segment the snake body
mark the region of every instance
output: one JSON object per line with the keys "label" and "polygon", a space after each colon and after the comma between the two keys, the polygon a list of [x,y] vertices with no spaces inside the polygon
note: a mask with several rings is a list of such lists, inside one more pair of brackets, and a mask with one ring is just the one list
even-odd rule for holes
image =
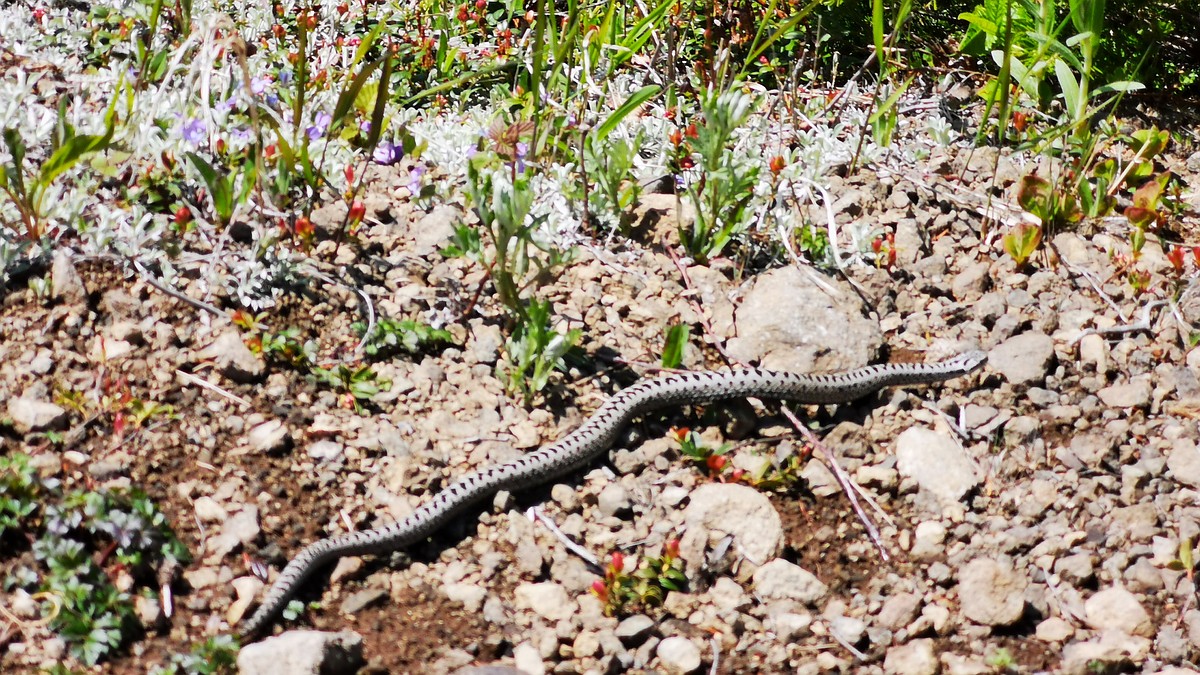
{"label": "snake body", "polygon": [[750,397],[790,400],[810,404],[838,404],[856,400],[885,387],[940,382],[973,372],[987,360],[984,352],[970,351],[941,362],[929,364],[894,364],[874,365],[843,373],[824,375],[805,375],[756,369],[680,373],[636,383],[611,397],[581,426],[557,442],[505,464],[490,467],[469,475],[433,496],[405,519],[376,528],[322,539],[304,548],[282,571],[257,610],[240,630],[243,636],[252,637],[268,626],[302,584],[314,571],[343,556],[386,553],[426,539],[463,510],[500,490],[519,490],[536,486],[583,466],[609,447],[628,421],[644,413],[669,406]]}

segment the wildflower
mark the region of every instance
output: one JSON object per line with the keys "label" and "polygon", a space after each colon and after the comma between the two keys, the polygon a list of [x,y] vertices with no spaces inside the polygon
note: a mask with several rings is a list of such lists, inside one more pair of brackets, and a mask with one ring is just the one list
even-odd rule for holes
{"label": "wildflower", "polygon": [[403,148],[391,142],[387,141],[381,141],[376,147],[372,154],[373,161],[378,164],[387,166],[397,163],[403,156]]}
{"label": "wildflower", "polygon": [[422,182],[422,178],[425,171],[425,166],[417,166],[412,169],[407,186],[411,195],[416,195],[420,193]]}
{"label": "wildflower", "polygon": [[324,112],[318,112],[313,121],[314,123],[306,128],[306,134],[310,140],[315,140],[321,137],[327,131],[332,119],[331,114]]}
{"label": "wildflower", "polygon": [[250,88],[253,94],[260,95],[265,91],[270,83],[270,78],[260,76],[252,79]]}
{"label": "wildflower", "polygon": [[349,209],[349,216],[351,223],[356,224],[361,222],[365,216],[365,204],[360,200],[355,199],[352,203]]}
{"label": "wildflower", "polygon": [[202,143],[206,138],[206,128],[204,122],[195,118],[190,118],[182,127],[182,136],[184,140],[195,145]]}

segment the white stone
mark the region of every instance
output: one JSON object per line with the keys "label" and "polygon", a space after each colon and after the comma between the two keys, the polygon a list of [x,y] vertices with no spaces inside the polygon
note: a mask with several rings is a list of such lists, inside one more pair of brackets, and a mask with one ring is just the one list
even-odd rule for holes
{"label": "white stone", "polygon": [[946,435],[920,427],[912,427],[900,434],[896,442],[897,467],[901,475],[914,479],[921,488],[945,502],[956,502],[980,483],[979,471],[975,463],[955,440]]}

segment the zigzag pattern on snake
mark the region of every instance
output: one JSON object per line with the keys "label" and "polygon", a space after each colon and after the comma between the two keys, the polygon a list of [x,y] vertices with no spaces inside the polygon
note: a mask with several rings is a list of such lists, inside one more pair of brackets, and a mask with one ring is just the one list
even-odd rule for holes
{"label": "zigzag pattern on snake", "polygon": [[385,553],[405,547],[430,536],[464,509],[502,490],[512,491],[534,487],[583,466],[609,447],[626,424],[637,415],[668,406],[750,397],[790,400],[808,404],[837,404],[853,401],[885,387],[940,382],[970,373],[981,366],[987,358],[984,352],[970,351],[941,362],[929,364],[883,364],[831,375],[804,375],[755,369],[679,373],[636,383],[610,398],[581,426],[557,442],[515,460],[468,475],[432,497],[405,519],[374,529],[325,538],[306,547],[284,568],[259,607],[239,632],[250,638],[269,626],[303,582],[316,570],[343,556]]}

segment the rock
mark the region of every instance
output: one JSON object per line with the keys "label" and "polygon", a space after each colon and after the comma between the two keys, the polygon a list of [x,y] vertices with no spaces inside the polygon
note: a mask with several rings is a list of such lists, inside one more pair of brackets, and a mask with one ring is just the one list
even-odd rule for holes
{"label": "rock", "polygon": [[134,604],[138,620],[142,627],[148,630],[152,630],[162,622],[163,616],[162,606],[157,598],[140,595],[136,595]]}
{"label": "rock", "polygon": [[249,432],[247,438],[251,448],[261,453],[267,453],[285,450],[290,440],[287,428],[280,419],[271,419],[253,427]]}
{"label": "rock", "polygon": [[343,601],[340,607],[340,611],[344,614],[351,615],[355,614],[362,610],[375,604],[388,597],[388,592],[380,588],[368,588],[351,594]]}
{"label": "rock", "polygon": [[931,430],[918,427],[912,427],[900,434],[896,442],[897,467],[901,475],[914,479],[921,488],[945,502],[956,502],[980,483],[979,473],[975,463],[954,439]]}
{"label": "rock", "polygon": [[478,612],[482,607],[487,595],[487,590],[478,584],[463,582],[443,585],[442,591],[449,600],[462,603],[467,612]]}
{"label": "rock", "polygon": [[439,205],[419,220],[413,227],[414,244],[412,253],[421,258],[426,258],[436,253],[449,244],[455,233],[455,226],[462,221],[462,212],[453,206],[445,205]]}
{"label": "rock", "polygon": [[758,361],[765,368],[804,373],[842,371],[866,365],[877,355],[882,344],[882,334],[878,323],[865,318],[862,303],[855,291],[842,282],[822,277],[823,282],[833,286],[834,292],[828,292],[813,282],[812,272],[791,266],[770,271],[757,277],[735,314],[736,337],[727,343],[729,354],[744,362]]}
{"label": "rock", "polygon": [[768,498],[759,491],[744,485],[725,483],[712,483],[702,485],[691,492],[689,503],[683,514],[686,531],[681,541],[681,555],[691,565],[698,567],[704,564],[707,550],[727,536],[733,539],[730,549],[734,554],[742,556],[755,565],[760,565],[776,557],[783,547],[783,530],[781,520]]}
{"label": "rock", "polygon": [[912,622],[918,615],[923,602],[922,595],[915,593],[898,593],[888,597],[885,601],[876,618],[876,625],[895,631],[903,628]]}
{"label": "rock", "polygon": [[1097,394],[1103,403],[1112,408],[1143,408],[1149,405],[1152,391],[1151,378],[1148,374],[1132,378],[1126,382],[1109,386],[1099,390]]}
{"label": "rock", "polygon": [[232,626],[239,623],[264,586],[264,582],[255,576],[245,576],[234,579],[231,583],[237,596],[225,614],[226,621]]}
{"label": "rock", "polygon": [[937,521],[923,521],[915,527],[912,555],[917,558],[931,558],[936,557],[944,553],[944,542],[947,531],[945,525]]}
{"label": "rock", "polygon": [[896,646],[888,649],[884,662],[884,672],[899,675],[936,675],[939,669],[939,662],[934,650],[933,640],[927,638],[914,640],[906,644]]}
{"label": "rock", "polygon": [[72,261],[70,253],[61,247],[55,249],[51,265],[51,297],[56,301],[68,304],[84,303],[87,298],[88,292]]}
{"label": "rock", "polygon": [[975,558],[958,570],[958,592],[962,613],[970,620],[988,626],[1006,626],[1014,623],[1021,618],[1025,606],[1024,595],[1028,582],[1025,576],[1014,570],[1011,561],[985,558]]}
{"label": "rock", "polygon": [[542,675],[547,671],[540,652],[532,643],[527,641],[519,644],[513,650],[514,661],[518,671],[524,675]]}
{"label": "rock", "polygon": [[355,632],[345,631],[336,633],[311,630],[294,630],[242,647],[238,655],[237,664],[240,675],[271,675],[281,673],[292,675],[329,675],[352,674],[364,663],[362,652],[362,637]]}
{"label": "rock", "polygon": [[511,666],[497,665],[469,666],[453,671],[453,675],[533,675],[533,673],[544,673],[544,665],[541,665],[540,655],[537,655],[535,649],[535,654],[541,667],[537,670],[525,669]]}
{"label": "rock", "polygon": [[696,671],[701,666],[701,651],[690,639],[679,636],[672,636],[664,639],[659,643],[656,652],[661,668],[668,673],[686,674]]}
{"label": "rock", "polygon": [[224,376],[235,382],[246,384],[258,381],[266,370],[265,362],[247,348],[237,330],[230,330],[221,334],[209,345],[196,354],[200,360],[212,360]]}
{"label": "rock", "polygon": [[1013,337],[992,348],[989,354],[989,366],[998,372],[1009,382],[1015,385],[1034,384],[1044,380],[1054,361],[1054,344],[1052,338],[1040,332],[1030,331]]}
{"label": "rock", "polygon": [[1121,587],[1112,587],[1093,594],[1084,604],[1085,619],[1090,628],[1100,631],[1113,630],[1150,638],[1154,634],[1150,616],[1133,594]]}
{"label": "rock", "polygon": [[221,532],[207,541],[207,550],[217,558],[221,558],[234,550],[240,545],[252,543],[261,532],[258,520],[259,515],[257,506],[247,506],[224,521]]}
{"label": "rock", "polygon": [[775,559],[758,568],[753,575],[754,593],[765,602],[780,600],[791,600],[810,606],[814,605],[826,596],[828,589],[817,577],[800,567],[784,559]]}
{"label": "rock", "polygon": [[309,457],[321,463],[331,462],[341,459],[345,447],[341,444],[333,441],[321,440],[313,443],[309,446],[306,452]]}
{"label": "rock", "polygon": [[569,618],[575,609],[575,602],[571,600],[565,588],[560,584],[553,582],[543,582],[541,583],[524,583],[517,587],[514,594],[517,607],[531,610],[546,619],[556,621]]}
{"label": "rock", "polygon": [[642,643],[650,634],[655,625],[655,621],[646,615],[638,614],[629,617],[621,621],[615,629],[615,635],[625,646],[635,646]]}
{"label": "rock", "polygon": [[1065,646],[1062,651],[1061,672],[1065,675],[1090,675],[1097,672],[1120,672],[1134,664],[1143,663],[1150,650],[1150,641],[1145,638],[1131,636],[1118,632],[1105,632],[1099,639],[1083,642],[1074,642]]}
{"label": "rock", "polygon": [[14,429],[19,433],[24,434],[65,428],[68,420],[68,412],[63,408],[50,402],[21,397],[9,399],[7,407],[7,415],[12,421]]}
{"label": "rock", "polygon": [[224,522],[228,516],[227,511],[214,498],[207,496],[201,496],[195,500],[193,506],[196,516],[201,522],[210,523],[217,523]]}
{"label": "rock", "polygon": [[808,635],[813,619],[811,614],[795,612],[779,612],[768,617],[764,624],[767,629],[774,632],[778,641],[784,644],[789,644]]}
{"label": "rock", "polygon": [[1049,617],[1038,624],[1035,631],[1035,635],[1038,640],[1049,643],[1064,642],[1072,637],[1074,633],[1074,628],[1070,623],[1059,617]]}
{"label": "rock", "polygon": [[967,266],[963,271],[956,275],[951,283],[951,292],[956,300],[966,300],[978,298],[990,287],[990,262],[982,261]]}
{"label": "rock", "polygon": [[862,641],[867,629],[867,625],[863,620],[853,617],[839,614],[827,619],[828,627],[830,632],[838,636],[844,643],[854,645],[858,644]]}
{"label": "rock", "polygon": [[608,483],[601,491],[597,498],[597,506],[601,514],[607,517],[615,516],[624,517],[632,514],[632,503],[626,489],[617,483]]}

